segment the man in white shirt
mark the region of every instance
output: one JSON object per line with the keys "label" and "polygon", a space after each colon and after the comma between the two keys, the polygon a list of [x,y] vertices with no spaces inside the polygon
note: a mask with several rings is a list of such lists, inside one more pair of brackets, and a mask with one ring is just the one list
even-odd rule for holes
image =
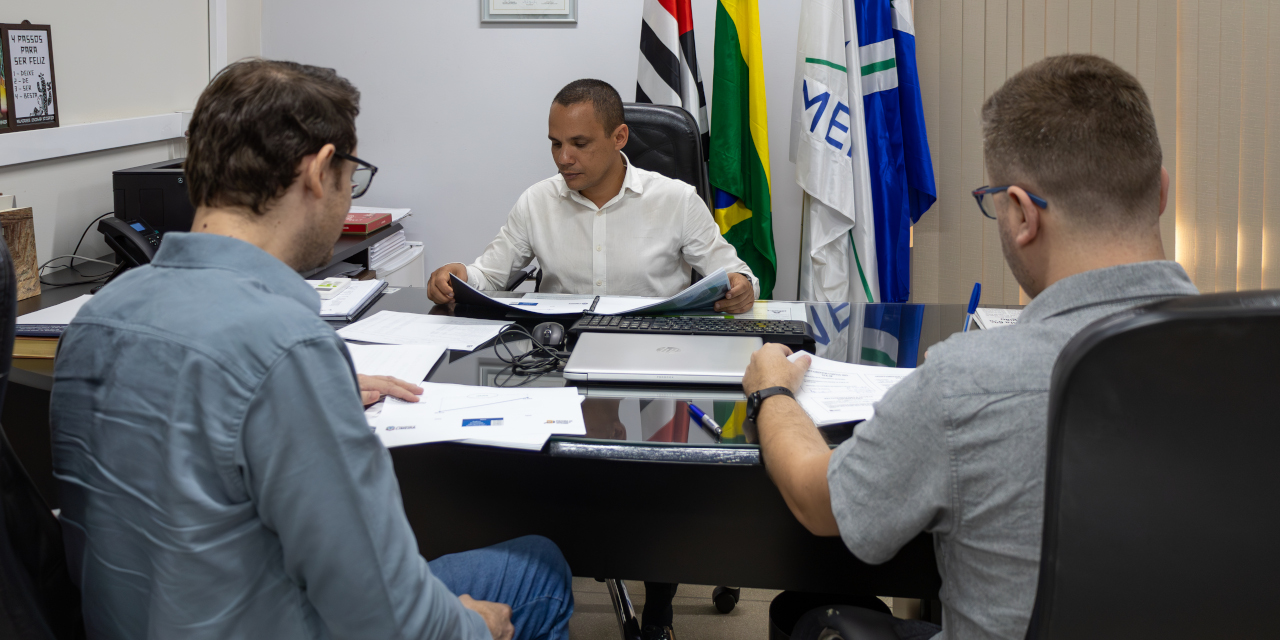
{"label": "man in white shirt", "polygon": [[455,275],[481,290],[501,290],[513,275],[537,258],[544,274],[542,292],[608,295],[670,296],[690,285],[692,268],[706,275],[722,267],[729,275],[731,290],[714,306],[718,312],[739,313],[748,311],[759,292],[759,282],[720,232],[706,204],[691,185],[631,165],[622,150],[629,137],[618,92],[604,81],[585,79],[568,84],[555,96],[549,116],[549,136],[558,174],[530,187],[519,199],[499,233],[473,265],[450,263],[432,272],[428,296],[438,304],[454,300],[449,277]]}

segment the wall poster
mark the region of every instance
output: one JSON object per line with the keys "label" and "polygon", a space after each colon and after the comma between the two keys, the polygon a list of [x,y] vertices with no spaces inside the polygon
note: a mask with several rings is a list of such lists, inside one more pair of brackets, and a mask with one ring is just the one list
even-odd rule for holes
{"label": "wall poster", "polygon": [[3,60],[3,69],[0,74],[3,78],[4,116],[0,118],[0,132],[55,127],[59,125],[50,25],[33,25],[26,21],[22,24],[0,24],[0,56]]}

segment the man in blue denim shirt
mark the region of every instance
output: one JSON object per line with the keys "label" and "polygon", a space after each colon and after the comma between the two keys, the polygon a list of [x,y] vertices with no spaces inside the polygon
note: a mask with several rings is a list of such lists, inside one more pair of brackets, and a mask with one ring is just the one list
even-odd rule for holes
{"label": "man in blue denim shirt", "polygon": [[129,271],[87,304],[62,338],[52,397],[54,462],[61,489],[68,558],[82,598],[90,638],[566,638],[572,600],[569,570],[554,543],[530,537],[426,563],[407,521],[389,454],[366,426],[358,381],[343,343],[318,315],[319,297],[296,272],[327,263],[353,196],[362,195],[373,175],[370,166],[355,158],[358,92],[331,70],[262,60],[232,64],[202,94],[191,121],[185,175],[197,210],[192,234],[168,234],[151,265]]}

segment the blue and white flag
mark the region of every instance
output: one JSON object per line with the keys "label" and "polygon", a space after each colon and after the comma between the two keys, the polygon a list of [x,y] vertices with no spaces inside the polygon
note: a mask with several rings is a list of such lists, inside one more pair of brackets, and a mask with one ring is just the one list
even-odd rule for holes
{"label": "blue and white flag", "polygon": [[791,158],[797,165],[797,181],[805,192],[804,232],[802,236],[801,298],[822,301],[905,302],[910,296],[910,227],[935,201],[936,193],[923,116],[915,57],[914,29],[908,0],[803,0],[792,123]]}

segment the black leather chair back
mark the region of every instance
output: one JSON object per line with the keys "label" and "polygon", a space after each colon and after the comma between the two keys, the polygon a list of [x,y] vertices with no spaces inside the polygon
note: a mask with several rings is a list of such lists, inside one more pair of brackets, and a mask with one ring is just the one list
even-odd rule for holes
{"label": "black leather chair back", "polygon": [[[84,638],[79,592],[69,578],[59,523],[37,491],[0,428],[0,638],[19,640]],[[0,238],[0,405],[2,405],[12,359],[16,310],[16,277],[8,247]]]}
{"label": "black leather chair back", "polygon": [[1280,386],[1280,291],[1205,295],[1171,300],[1112,316],[1088,326],[1066,346],[1055,365],[1050,392],[1045,517],[1039,585],[1028,638],[1272,638],[1280,634],[1268,612],[1280,599]]}
{"label": "black leather chair back", "polygon": [[624,119],[630,131],[630,137],[623,151],[633,165],[693,185],[703,200],[710,203],[711,194],[701,136],[693,116],[680,107],[640,103],[624,103]]}

